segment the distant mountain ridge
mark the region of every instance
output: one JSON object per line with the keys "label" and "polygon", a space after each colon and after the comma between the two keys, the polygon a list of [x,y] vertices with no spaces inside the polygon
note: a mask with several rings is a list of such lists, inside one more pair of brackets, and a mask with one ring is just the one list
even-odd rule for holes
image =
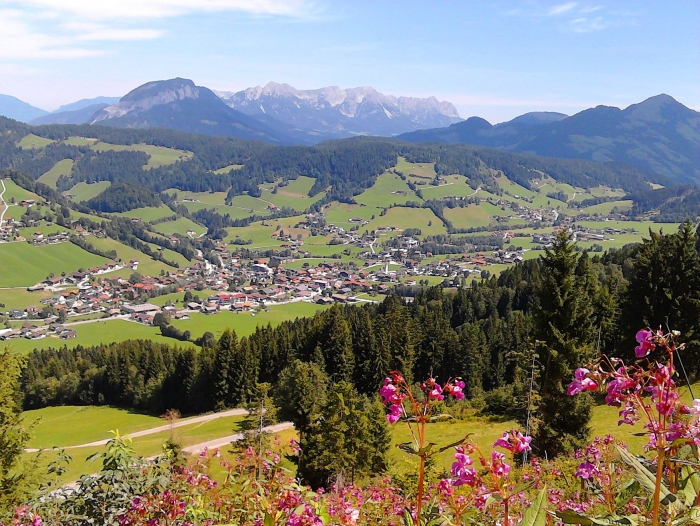
{"label": "distant mountain ridge", "polygon": [[98,103],[83,107],[70,111],[64,111],[51,113],[37,118],[30,121],[29,124],[34,125],[63,124],[83,124],[88,122],[100,110],[108,106],[107,104],[101,103],[103,104]]}
{"label": "distant mountain ridge", "polygon": [[485,120],[477,117],[442,128],[416,131],[400,135],[399,139],[411,142],[463,143],[560,158],[578,158],[604,162],[617,161],[665,175],[682,183],[700,184],[700,113],[688,108],[668,95],[662,94],[623,109],[606,106],[598,106],[564,118],[555,117],[551,122],[543,122],[541,118],[537,122],[519,117],[508,122],[493,126]]}
{"label": "distant mountain ridge", "polygon": [[190,80],[179,78],[150,82],[138,87],[122,97],[118,103],[102,108],[87,122],[94,124],[131,128],[144,128],[159,127],[175,129],[192,133],[227,136],[245,139],[259,139],[274,143],[282,144],[294,142],[290,137],[262,122],[229,107],[208,88],[197,86]]}
{"label": "distant mountain ridge", "polygon": [[395,97],[383,94],[370,87],[343,89],[335,86],[311,90],[298,90],[290,85],[271,82],[263,87],[258,86],[237,92],[215,92],[228,106],[251,116],[273,118],[289,126],[309,131],[321,138],[343,138],[358,135],[394,136],[404,132],[429,127],[446,126],[462,120],[453,104],[434,98]]}
{"label": "distant mountain ridge", "polygon": [[16,120],[23,122],[28,122],[36,118],[50,113],[42,109],[33,106],[13,96],[0,94],[0,116],[4,116]]}

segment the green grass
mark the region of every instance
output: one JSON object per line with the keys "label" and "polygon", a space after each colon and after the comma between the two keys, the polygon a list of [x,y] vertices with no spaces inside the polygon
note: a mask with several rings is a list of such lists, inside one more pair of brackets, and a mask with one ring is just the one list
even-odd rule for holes
{"label": "green grass", "polygon": [[134,209],[126,212],[115,214],[124,217],[135,218],[139,218],[144,222],[149,222],[166,217],[176,215],[168,206],[160,206],[158,207],[147,207]]}
{"label": "green grass", "polygon": [[492,221],[491,217],[485,207],[478,205],[468,205],[467,207],[461,208],[457,207],[452,209],[446,208],[444,210],[445,217],[452,223],[455,228],[468,228],[473,227],[488,226]]}
{"label": "green grass", "polygon": [[[357,196],[355,196],[355,201],[368,207],[381,210],[393,204],[404,204],[409,201],[422,202],[400,177],[390,172],[386,172],[378,177],[374,185]],[[397,194],[391,192],[404,192],[404,195]]]}
{"label": "green grass", "polygon": [[217,314],[209,315],[198,313],[192,314],[189,320],[173,320],[172,325],[183,331],[188,330],[192,333],[193,339],[199,337],[206,332],[212,332],[218,339],[226,328],[234,329],[239,337],[252,334],[257,326],[265,326],[269,323],[274,326],[284,321],[300,317],[312,316],[324,307],[315,304],[303,302],[294,303],[270,307],[268,312],[260,312],[254,316],[249,313],[237,313],[229,311],[222,311]]}
{"label": "green grass", "polygon": [[22,138],[17,144],[18,147],[24,149],[42,149],[56,141],[50,140],[33,134],[29,134]]}
{"label": "green grass", "polygon": [[55,189],[58,178],[62,175],[69,176],[73,166],[73,160],[69,159],[65,159],[58,162],[48,171],[37,180]]}
{"label": "green grass", "polygon": [[219,169],[214,171],[213,173],[218,174],[226,174],[231,172],[231,171],[240,169],[245,165],[238,164],[234,164]]}
{"label": "green grass", "polygon": [[[166,303],[170,302],[181,307],[183,303],[184,292],[176,292],[159,296],[158,296],[148,301],[151,303],[160,306],[164,306]],[[193,291],[193,296],[199,296],[200,300],[203,300],[220,292],[209,289],[201,291]]]}
{"label": "green grass", "polygon": [[81,137],[70,137],[62,143],[71,146],[89,146],[93,145],[98,142],[98,139]]}
{"label": "green grass", "polygon": [[159,328],[119,319],[113,319],[76,326],[77,338],[69,340],[63,340],[53,337],[49,337],[38,340],[16,339],[6,342],[12,352],[27,353],[35,349],[59,348],[65,346],[72,348],[78,345],[87,346],[96,346],[104,343],[119,342],[132,339],[152,340],[159,343],[167,343],[171,345],[180,345],[181,343],[169,338],[161,337]]}
{"label": "green grass", "polygon": [[622,200],[620,201],[615,201],[597,204],[581,209],[581,213],[590,215],[597,214],[606,215],[610,214],[611,210],[616,207],[622,210],[627,210],[631,208],[634,202],[630,200]]}
{"label": "green grass", "polygon": [[524,187],[510,180],[502,175],[496,178],[499,185],[503,190],[508,192],[514,196],[532,198],[536,197],[538,193]]}
{"label": "green grass", "polygon": [[[324,191],[311,197],[308,194],[311,188],[315,182],[315,178],[300,176],[295,180],[290,180],[286,186],[278,186],[279,183],[271,185],[262,185],[262,194],[260,198],[266,208],[269,202],[274,204],[277,208],[286,207],[292,208],[301,212],[325,196]],[[272,188],[277,188],[276,193],[272,193]]]}
{"label": "green grass", "polygon": [[[18,185],[10,179],[4,179],[4,183],[6,190],[2,198],[9,204],[13,198],[18,205],[20,201],[25,200],[32,199],[38,202],[44,202],[42,198],[35,194],[26,190]],[[22,213],[24,213],[24,208],[22,208]]]}
{"label": "green grass", "polygon": [[[133,258],[139,261],[138,271],[144,275],[158,275],[162,269],[170,271],[175,269],[159,261],[154,260],[145,254],[135,249],[110,238],[99,238],[92,236],[87,239],[95,247],[105,251],[115,250],[119,259],[128,264]],[[132,272],[128,269],[125,273],[128,275]]]}
{"label": "green grass", "polygon": [[376,208],[352,204],[335,202],[324,208],[326,215],[326,223],[333,224],[347,228],[353,225],[348,223],[349,218],[360,218],[367,221],[371,220],[373,215],[378,216],[379,212]]}
{"label": "green grass", "polygon": [[443,184],[439,186],[423,185],[418,187],[421,191],[424,199],[437,199],[449,197],[466,197],[471,196],[480,197],[481,191],[475,193],[475,189],[472,188],[465,177],[458,175],[452,175],[444,178],[447,184]]}
{"label": "green grass", "polygon": [[59,275],[63,272],[74,272],[81,268],[88,268],[104,264],[107,259],[91,254],[68,242],[52,245],[36,247],[24,242],[0,244],[0,258],[3,270],[0,274],[0,287],[24,287],[33,285],[44,279],[51,273]]}
{"label": "green grass", "polygon": [[110,181],[100,181],[100,182],[89,184],[81,181],[63,194],[76,196],[72,199],[77,202],[82,202],[87,201],[99,195],[112,185]]}
{"label": "green grass", "polygon": [[310,234],[309,230],[292,228],[299,222],[304,219],[304,216],[294,216],[292,217],[261,221],[250,225],[246,227],[231,227],[226,229],[229,234],[226,239],[228,243],[237,236],[244,240],[253,240],[253,245],[246,245],[247,248],[274,247],[279,247],[283,242],[271,237],[279,225],[280,229],[295,236],[300,233],[304,238]]}
{"label": "green grass", "polygon": [[110,438],[109,431],[118,429],[121,434],[147,429],[164,425],[164,421],[158,417],[137,413],[127,410],[103,406],[99,407],[85,406],[60,406],[28,411],[22,413],[26,423],[38,422],[32,429],[32,437],[27,446],[31,448],[50,448],[56,446],[60,447],[77,445]]}
{"label": "green grass", "polygon": [[158,224],[153,226],[155,231],[168,236],[172,235],[176,233],[186,235],[187,231],[191,230],[195,232],[194,236],[196,237],[206,232],[208,230],[204,227],[185,217],[181,217],[174,221],[170,221]]}
{"label": "green grass", "polygon": [[150,156],[148,162],[144,165],[144,169],[152,168],[175,163],[181,160],[187,160],[192,158],[192,152],[163,147],[142,144],[128,145],[119,145],[101,142],[99,142],[90,147],[97,152],[106,151],[140,151],[145,153]]}
{"label": "green grass", "polygon": [[434,178],[436,174],[434,167],[434,163],[411,163],[402,157],[398,157],[396,167],[397,170],[401,172],[406,176],[415,175],[419,177],[425,177]]}
{"label": "green grass", "polygon": [[[445,234],[446,230],[442,222],[430,209],[422,208],[395,207],[388,210],[386,214],[382,216],[378,216],[365,227],[361,227],[361,231],[368,230],[375,230],[381,226],[394,226],[402,229],[413,228],[417,228],[421,229],[421,236]],[[390,233],[387,235],[397,235],[398,233]]]}

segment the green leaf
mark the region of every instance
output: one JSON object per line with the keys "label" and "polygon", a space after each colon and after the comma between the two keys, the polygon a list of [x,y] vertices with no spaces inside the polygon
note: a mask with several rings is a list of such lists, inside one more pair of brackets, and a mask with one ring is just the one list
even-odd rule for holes
{"label": "green leaf", "polygon": [[419,451],[418,450],[413,442],[409,442],[405,443],[397,444],[396,447],[405,452],[415,455],[419,455]]}
{"label": "green leaf", "polygon": [[[645,490],[652,494],[655,492],[656,486],[656,476],[648,470],[635,456],[619,446],[616,447],[623,461],[634,469],[635,471],[634,477]],[[663,500],[669,499],[668,502],[674,502],[676,499],[662,483],[659,491]]]}
{"label": "green leaf", "polygon": [[578,524],[582,525],[587,526],[595,524],[592,520],[578,513],[571,510],[567,510],[565,511],[560,511],[556,512],[556,516],[560,519],[566,524]]}
{"label": "green leaf", "polygon": [[403,516],[404,526],[414,526],[414,521],[410,511],[408,508],[404,508]]}
{"label": "green leaf", "polygon": [[265,513],[264,520],[264,526],[275,526],[274,520],[272,516],[268,513]]}
{"label": "green leaf", "polygon": [[524,513],[522,521],[520,522],[521,526],[544,526],[546,522],[546,501],[547,503],[546,485],[538,494],[535,499],[525,513]]}

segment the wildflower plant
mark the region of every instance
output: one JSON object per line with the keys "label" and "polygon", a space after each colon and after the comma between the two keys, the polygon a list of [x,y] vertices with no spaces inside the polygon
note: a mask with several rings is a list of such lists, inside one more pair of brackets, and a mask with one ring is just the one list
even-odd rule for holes
{"label": "wildflower plant", "polygon": [[[678,525],[689,521],[695,524],[700,516],[700,477],[697,472],[698,447],[700,443],[700,400],[694,400],[692,407],[681,401],[674,362],[677,353],[683,351],[684,345],[677,342],[680,332],[643,329],[636,333],[635,362],[627,366],[621,359],[603,356],[596,362],[577,370],[567,392],[572,396],[584,391],[604,391],[606,405],[619,408],[619,425],[634,425],[641,421],[648,440],[644,450],[654,455],[651,461],[633,456],[623,447],[616,445],[617,457],[634,469],[634,480],[624,486],[615,498],[610,492],[609,478],[619,474],[616,468],[601,469],[599,459],[589,451],[578,467],[577,476],[604,493],[607,506],[607,519],[620,520],[618,505],[626,502],[628,514],[626,520],[634,522],[642,520],[646,511],[650,510],[652,526],[674,520]],[[646,492],[647,498],[640,507],[632,504],[632,497],[636,496],[637,490]],[[559,515],[566,522],[579,523],[585,518],[575,514]]]}

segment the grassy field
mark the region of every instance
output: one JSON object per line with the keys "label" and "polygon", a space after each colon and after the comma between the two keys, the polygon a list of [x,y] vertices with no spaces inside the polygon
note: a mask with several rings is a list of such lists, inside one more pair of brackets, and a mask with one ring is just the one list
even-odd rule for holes
{"label": "grassy field", "polygon": [[[260,199],[267,207],[269,201],[279,208],[284,207],[289,207],[299,211],[303,211],[316,202],[324,197],[326,193],[322,192],[310,198],[308,194],[315,182],[314,178],[300,176],[295,180],[290,180],[286,186],[279,186],[279,183],[261,186],[262,192]],[[276,188],[276,193],[272,193],[274,188]]]}
{"label": "grassy field", "polygon": [[110,181],[100,181],[100,182],[89,184],[81,181],[63,194],[69,195],[68,194],[75,196],[72,200],[79,202],[87,201],[99,195],[112,185]]}
{"label": "grassy field", "polygon": [[58,178],[62,175],[69,176],[73,166],[73,160],[69,159],[65,159],[58,162],[48,171],[37,180],[55,189]]}
{"label": "grassy field", "polygon": [[294,303],[270,307],[268,312],[261,312],[253,316],[251,313],[237,313],[229,311],[222,311],[217,314],[209,315],[197,313],[191,315],[190,320],[173,320],[172,325],[183,331],[190,330],[193,338],[199,337],[206,332],[212,332],[218,339],[226,328],[234,329],[239,337],[252,334],[257,326],[266,326],[269,322],[273,327],[284,321],[301,317],[313,316],[316,312],[325,308],[315,304],[303,302]]}
{"label": "grassy field", "polygon": [[40,149],[44,148],[55,141],[32,134],[29,134],[22,138],[17,144],[18,147],[24,149]]}
{"label": "grassy field", "polygon": [[[38,202],[43,202],[43,199],[35,194],[26,190],[18,185],[10,179],[4,179],[6,191],[3,196],[4,201],[10,203],[13,198],[18,203],[23,200],[33,199]],[[24,213],[24,208],[22,208],[22,213]]]}
{"label": "grassy field", "polygon": [[90,146],[96,144],[98,141],[98,139],[81,137],[70,137],[62,143],[71,146]]}
{"label": "grassy field", "polygon": [[446,183],[439,186],[427,185],[419,186],[423,196],[426,199],[440,199],[448,197],[458,197],[479,196],[481,190],[478,192],[469,185],[465,177],[458,175],[444,177]]}
{"label": "grassy field", "polygon": [[4,304],[5,308],[0,308],[3,311],[15,309],[19,309],[23,310],[30,306],[35,306],[39,307],[41,305],[40,300],[51,297],[54,293],[42,291],[34,292],[29,292],[24,288],[19,288],[17,289],[0,289],[0,303]]}
{"label": "grassy field", "polygon": [[630,200],[622,200],[620,201],[615,201],[603,203],[587,207],[581,209],[581,213],[593,215],[594,214],[608,215],[615,206],[621,210],[627,210],[631,208],[634,203]]}
{"label": "grassy field", "polygon": [[168,236],[178,233],[184,235],[189,229],[195,232],[194,236],[196,237],[206,232],[208,230],[204,227],[185,217],[181,217],[174,221],[170,221],[158,224],[153,227],[155,231]]}
{"label": "grassy field", "polygon": [[[446,230],[442,222],[430,209],[422,208],[395,207],[387,210],[386,214],[382,216],[378,216],[366,226],[361,228],[361,231],[367,230],[371,231],[381,226],[394,226],[402,229],[413,228],[421,228],[421,236],[445,234]],[[397,235],[398,233],[390,233],[387,235]]]}
{"label": "grassy field", "polygon": [[158,328],[120,319],[110,319],[76,326],[77,338],[69,340],[62,340],[55,337],[49,337],[38,340],[16,339],[6,342],[12,352],[26,353],[36,349],[56,348],[65,346],[72,348],[78,345],[93,346],[109,342],[119,342],[131,339],[138,339],[151,340],[161,343],[180,344],[175,340],[161,336]]}
{"label": "grassy field", "polygon": [[[404,204],[409,201],[422,202],[401,178],[390,172],[386,172],[378,177],[374,185],[355,197],[355,201],[366,206],[375,209],[372,213],[385,208],[393,204]],[[395,193],[400,191],[401,194]]]}
{"label": "grassy field", "polygon": [[147,207],[134,209],[126,212],[114,214],[124,217],[135,218],[139,218],[144,222],[149,222],[166,217],[176,215],[168,206],[161,206],[159,207]]}
{"label": "grassy field", "polygon": [[214,171],[213,173],[220,174],[226,174],[232,172],[230,171],[241,169],[244,165],[237,164],[233,164]]}
{"label": "grassy field", "polygon": [[90,147],[97,152],[108,151],[140,151],[145,153],[150,156],[148,161],[144,168],[146,169],[175,163],[181,160],[187,160],[192,158],[193,152],[143,144],[128,145],[117,145],[103,142],[99,142]]}
{"label": "grassy field", "polygon": [[[135,249],[110,238],[99,238],[92,236],[87,239],[96,247],[105,251],[114,250],[117,252],[118,258],[128,264],[133,258],[139,261],[138,271],[142,274],[147,275],[158,275],[162,269],[170,271],[175,269],[159,261],[154,260],[145,254]],[[132,271],[127,271],[128,276]]]}
{"label": "grassy field", "polygon": [[100,265],[106,262],[105,258],[91,254],[68,242],[52,245],[36,247],[24,242],[0,244],[0,260],[2,264],[3,272],[0,272],[0,287],[24,287],[33,285],[47,277],[51,273],[59,275],[63,272],[74,272],[81,268],[87,268]]}
{"label": "grassy field", "polygon": [[402,157],[398,157],[396,167],[396,169],[408,177],[412,175],[417,176],[420,178],[434,178],[436,174],[434,168],[434,163],[411,163]]}
{"label": "grassy field", "polygon": [[346,228],[352,225],[347,222],[351,218],[360,218],[368,221],[379,215],[379,211],[375,208],[354,204],[349,204],[335,202],[324,208],[326,215],[326,223],[333,224]]}
{"label": "grassy field", "polygon": [[492,221],[491,217],[485,208],[479,205],[468,205],[467,207],[461,208],[458,207],[453,209],[445,208],[444,213],[445,217],[452,223],[455,228],[466,228],[484,226],[488,226]]}
{"label": "grassy field", "polygon": [[294,226],[300,221],[304,220],[304,216],[294,216],[292,217],[269,220],[253,223],[246,227],[231,227],[226,229],[229,235],[225,241],[229,242],[238,236],[240,239],[253,241],[252,245],[246,245],[250,248],[271,247],[279,247],[282,242],[270,236],[277,231],[277,226],[286,233],[289,233],[295,236],[300,233],[304,238],[310,234],[309,230],[301,229],[295,229]]}

